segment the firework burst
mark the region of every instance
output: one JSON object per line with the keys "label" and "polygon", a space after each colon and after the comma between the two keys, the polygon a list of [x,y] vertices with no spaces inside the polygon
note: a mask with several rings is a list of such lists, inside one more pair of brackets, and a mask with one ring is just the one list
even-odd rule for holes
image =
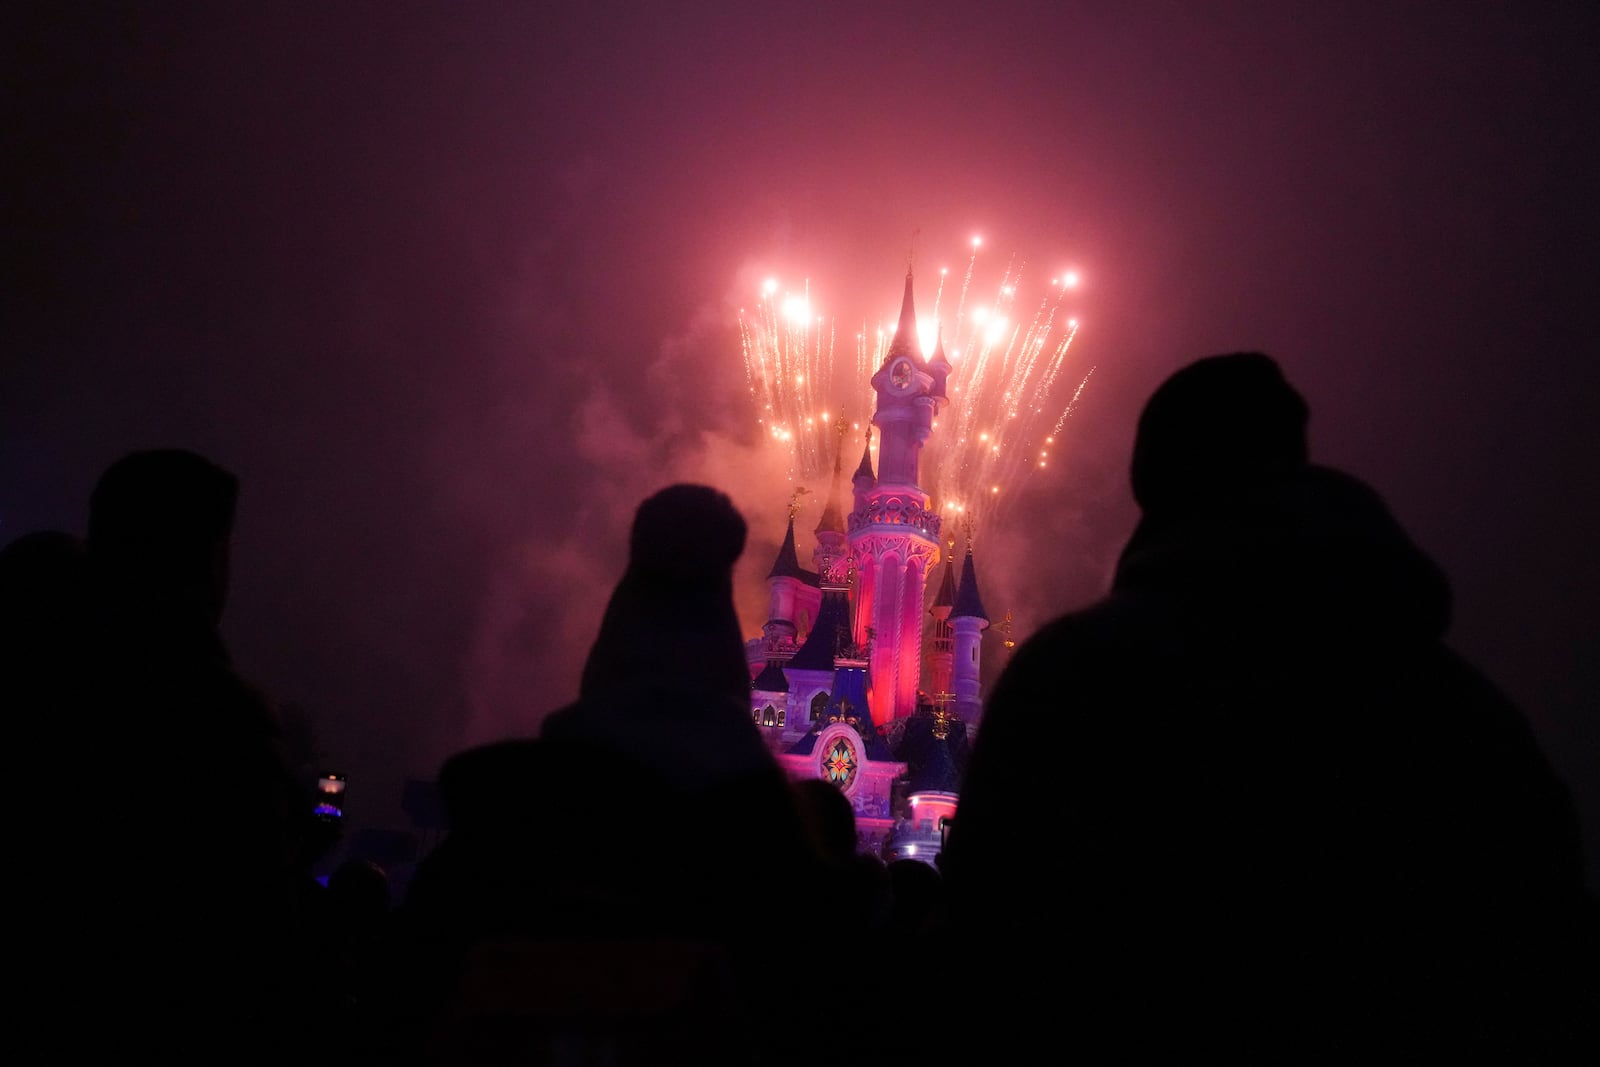
{"label": "firework burst", "polygon": [[[1024,478],[1057,462],[1057,439],[1085,389],[1094,368],[1070,371],[1071,396],[1061,382],[1079,326],[1072,304],[1080,286],[1076,272],[1063,271],[1032,295],[1024,295],[1025,265],[1014,255],[987,288],[981,278],[981,239],[974,239],[958,284],[951,285],[949,268],[937,273],[930,313],[919,314],[919,341],[926,356],[941,339],[952,368],[947,384],[948,395],[923,452],[920,480],[946,518],[947,528],[990,521],[1003,513]],[[871,326],[864,324],[841,346],[832,320],[812,309],[809,282],[797,292],[787,290],[768,280],[753,310],[741,310],[739,320],[747,383],[764,435],[786,453],[791,484],[825,479],[842,440],[863,440],[875,405],[869,379],[885,357],[899,315],[897,305]],[[918,278],[923,310],[929,278]],[[953,296],[954,313],[945,309]]]}

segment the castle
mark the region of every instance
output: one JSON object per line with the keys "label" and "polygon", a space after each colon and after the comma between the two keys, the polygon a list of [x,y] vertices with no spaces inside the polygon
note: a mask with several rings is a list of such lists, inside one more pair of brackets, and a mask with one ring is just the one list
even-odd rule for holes
{"label": "castle", "polygon": [[[752,676],[752,716],[791,778],[826,778],[853,802],[862,849],[890,859],[905,857],[932,862],[940,850],[944,820],[954,815],[966,756],[982,710],[979,675],[982,634],[988,625],[969,542],[957,578],[955,556],[941,551],[941,518],[918,483],[918,458],[943,402],[951,366],[940,341],[929,359],[920,352],[909,270],[897,330],[871,383],[877,399],[872,421],[879,435],[877,472],[868,446],[851,480],[851,510],[842,512],[841,458],[836,455],[829,495],[814,534],[813,571],[799,565],[792,507],[787,532],[767,579],[770,593],[767,622],[745,645]],[[926,595],[935,571],[939,576],[931,605]]]}

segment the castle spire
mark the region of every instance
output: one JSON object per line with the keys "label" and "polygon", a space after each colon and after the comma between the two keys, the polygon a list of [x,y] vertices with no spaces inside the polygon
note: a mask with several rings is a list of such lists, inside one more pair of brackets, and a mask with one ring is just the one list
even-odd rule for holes
{"label": "castle spire", "polygon": [[845,525],[840,506],[840,490],[843,448],[847,427],[842,416],[838,422],[838,440],[828,496],[821,516],[814,532],[819,535],[825,532],[845,533]]}
{"label": "castle spire", "polygon": [[853,481],[859,482],[864,479],[869,483],[875,482],[876,478],[872,466],[870,451],[870,429],[864,446],[861,461],[853,477]]}
{"label": "castle spire", "polygon": [[951,618],[971,618],[981,620],[983,628],[988,628],[989,620],[981,600],[976,575],[970,534],[954,609],[951,614]]}
{"label": "castle spire", "polygon": [[933,355],[928,361],[928,367],[933,379],[933,385],[929,395],[939,400],[948,400],[946,388],[947,378],[953,367],[946,356],[942,338],[942,326],[939,326],[936,336],[936,345]]}
{"label": "castle spire", "polygon": [[901,354],[909,356],[920,365],[923,361],[913,300],[913,278],[911,269],[908,264],[901,311],[898,325],[885,358],[885,365]]}
{"label": "castle spire", "polygon": [[785,537],[772,567],[767,576],[768,579],[783,577],[804,579],[805,573],[798,560],[795,541],[794,514],[791,509]]}

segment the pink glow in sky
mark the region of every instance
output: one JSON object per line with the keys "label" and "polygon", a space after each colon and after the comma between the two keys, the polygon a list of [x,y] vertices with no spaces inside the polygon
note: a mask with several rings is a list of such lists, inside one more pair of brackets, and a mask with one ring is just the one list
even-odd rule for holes
{"label": "pink glow in sky", "polygon": [[1052,401],[1092,379],[1007,514],[980,536],[986,602],[1028,630],[1101,592],[1135,515],[1125,476],[1138,406],[1165,374],[1198,355],[1249,347],[1273,352],[1311,402],[1313,456],[1369,479],[1455,582],[1454,642],[1517,697],[1582,803],[1592,857],[1600,840],[1600,656],[1592,614],[1600,592],[1593,253],[1600,182],[1595,5],[948,4],[909,5],[537,5],[34,5],[6,21],[16,91],[0,401],[0,539],[45,526],[80,530],[94,476],[125,450],[156,445],[197,447],[237,471],[243,484],[227,632],[243,670],[313,720],[329,762],[350,772],[352,817],[468,740],[534,729],[543,713],[571,698],[638,501],[667,481],[689,477],[727,487],[752,523],[740,604],[753,627],[787,505],[787,473],[751,418],[739,323],[768,280],[812,282],[804,315],[839,322],[838,348],[895,310],[910,255],[920,312],[945,268],[947,299],[967,256],[1026,259],[1024,323],[1052,278],[1067,277],[1081,331]]}

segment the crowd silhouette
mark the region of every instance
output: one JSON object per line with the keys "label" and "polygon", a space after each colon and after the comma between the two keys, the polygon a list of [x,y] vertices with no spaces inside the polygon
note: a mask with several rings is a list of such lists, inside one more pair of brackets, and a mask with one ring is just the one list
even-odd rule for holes
{"label": "crowd silhouette", "polygon": [[339,830],[318,817],[307,768],[294,764],[272,699],[235,669],[221,635],[239,483],[230,472],[188,450],[139,451],[110,464],[91,493],[86,535],[38,530],[0,549],[0,695],[19,746],[18,791],[51,800],[53,819],[25,825],[19,915],[37,935],[22,939],[13,1062],[454,1064],[1143,1063],[1593,1062],[1597,936],[1572,804],[1512,701],[1447,645],[1450,585],[1370,487],[1308,458],[1306,403],[1266,355],[1237,353],[1194,361],[1159,386],[1141,414],[1131,469],[1141,516],[1104,600],[1055,620],[1021,645],[990,695],[946,846],[936,865],[861,852],[851,803],[829,782],[789,779],[756,730],[731,578],[747,529],[728,497],[710,486],[673,484],[643,501],[575,701],[548,714],[540,731],[455,753],[437,774],[447,831],[398,893],[381,865],[353,857],[316,879]]}

